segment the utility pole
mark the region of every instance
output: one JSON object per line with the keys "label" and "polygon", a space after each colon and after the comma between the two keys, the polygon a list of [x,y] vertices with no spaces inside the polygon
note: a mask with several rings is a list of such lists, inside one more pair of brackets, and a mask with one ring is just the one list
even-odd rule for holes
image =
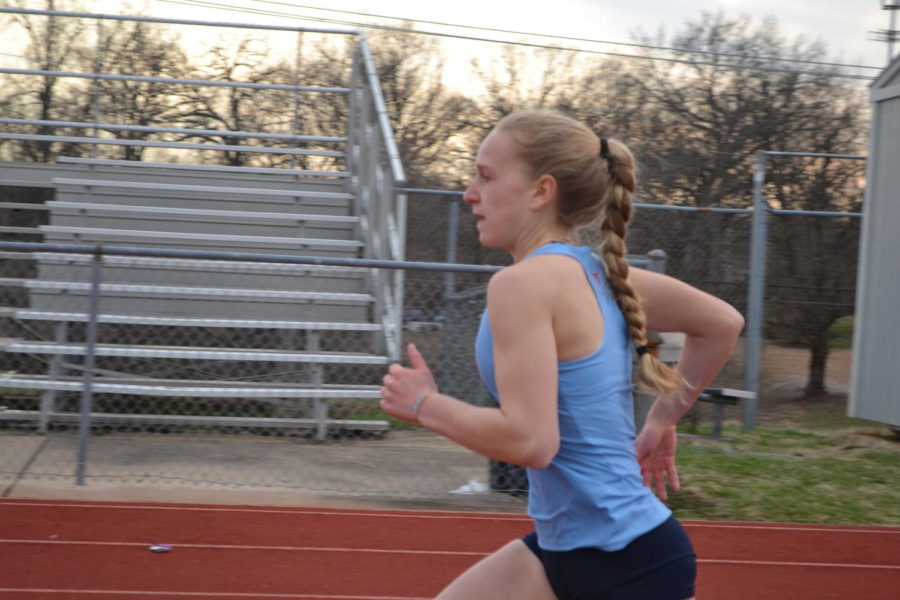
{"label": "utility pole", "polygon": [[887,62],[890,63],[894,56],[893,46],[895,41],[900,41],[900,31],[897,30],[897,15],[900,10],[900,1],[896,0],[881,0],[882,9],[890,11],[890,24],[888,29],[880,30],[873,32],[876,40],[887,42]]}

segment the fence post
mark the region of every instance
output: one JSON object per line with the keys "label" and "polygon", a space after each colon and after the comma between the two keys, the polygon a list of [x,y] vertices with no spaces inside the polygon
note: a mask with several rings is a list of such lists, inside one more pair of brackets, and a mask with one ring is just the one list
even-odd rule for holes
{"label": "fence post", "polygon": [[667,255],[665,251],[661,249],[655,249],[648,252],[647,256],[649,260],[648,270],[655,273],[665,274],[667,263]]}
{"label": "fence post", "polygon": [[[459,208],[456,194],[452,194],[450,198],[449,206],[448,231],[448,242],[446,260],[447,264],[453,264],[457,262],[459,218]],[[445,274],[445,305],[451,295],[455,293],[455,273],[448,271]]]}
{"label": "fence post", "polygon": [[[302,59],[302,49],[303,31],[298,31],[296,35],[294,64],[293,69],[293,85],[300,86],[300,78]],[[300,92],[296,90],[292,93],[293,99],[293,109],[291,133],[295,136],[299,134],[300,108]],[[297,168],[297,155],[291,155],[291,168]],[[300,144],[294,142],[295,147]],[[347,153],[350,153],[348,148]]]}
{"label": "fence post", "polygon": [[[349,88],[348,101],[348,108],[346,153],[346,170],[356,179],[359,175],[360,130],[359,121],[360,99],[359,97],[360,71],[362,62],[359,47],[352,53],[352,65]],[[359,202],[358,193],[354,202]]]}
{"label": "fence post", "polygon": [[[48,434],[52,413],[56,411],[57,405],[57,390],[44,390],[41,395],[40,412],[38,429],[41,434]],[[52,355],[49,360],[49,364],[47,372],[48,377],[51,381],[55,380],[67,371],[63,365],[63,357],[59,355]],[[65,344],[68,340],[69,323],[65,321],[61,321],[54,328],[55,332],[54,339],[56,344]]]}
{"label": "fence post", "polygon": [[754,393],[754,397],[744,401],[743,430],[748,431],[755,426],[756,413],[760,383],[760,357],[762,348],[763,328],[763,306],[765,294],[767,233],[768,223],[768,205],[764,196],[766,151],[758,151],[756,157],[756,168],[753,175],[753,206],[749,289],[748,293],[746,351],[744,382],[745,388]]}
{"label": "fence post", "polygon": [[[94,59],[93,70],[94,74],[99,74],[104,64],[104,54],[106,46],[103,33],[103,20],[97,19],[96,24],[97,36]],[[95,78],[91,82],[91,91],[90,100],[92,120],[94,124],[99,124],[101,119],[100,98],[100,80]],[[97,155],[97,145],[91,145],[90,153],[90,157],[94,159]],[[95,127],[91,129],[91,136],[98,136],[98,129]]]}
{"label": "fence post", "polygon": [[90,426],[93,396],[93,387],[92,383],[95,363],[95,348],[97,340],[98,318],[100,299],[100,290],[102,263],[102,244],[97,243],[93,257],[89,298],[88,318],[85,337],[86,346],[83,367],[83,388],[79,424],[76,477],[76,485],[85,485],[85,471],[87,459],[87,447],[90,435]]}

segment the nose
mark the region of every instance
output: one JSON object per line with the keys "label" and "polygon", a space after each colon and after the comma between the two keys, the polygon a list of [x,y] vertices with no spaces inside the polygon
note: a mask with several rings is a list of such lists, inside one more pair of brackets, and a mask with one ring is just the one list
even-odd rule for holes
{"label": "nose", "polygon": [[463,200],[465,203],[472,204],[476,203],[478,200],[478,196],[475,190],[475,181],[474,178],[465,191],[463,196]]}

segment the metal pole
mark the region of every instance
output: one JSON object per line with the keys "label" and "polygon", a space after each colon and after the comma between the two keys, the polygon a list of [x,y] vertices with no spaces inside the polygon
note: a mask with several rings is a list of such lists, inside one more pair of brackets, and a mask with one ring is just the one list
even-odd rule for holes
{"label": "metal pole", "polygon": [[[131,247],[109,245],[104,247],[104,254],[111,256],[129,256],[171,258],[185,258],[205,260],[214,260],[287,264],[306,264],[341,267],[354,267],[372,269],[394,269],[436,271],[442,272],[450,269],[457,272],[480,273],[491,273],[501,270],[502,266],[466,264],[455,264],[451,265],[441,262],[430,262],[386,260],[271,254],[207,251],[195,251],[176,249]],[[95,251],[94,247],[82,244],[61,244],[26,242],[10,242],[0,241],[0,251],[5,250],[19,252],[39,252],[91,254]]]}
{"label": "metal pole", "polygon": [[[102,20],[96,20],[96,34],[97,36],[93,69],[94,73],[99,74],[103,68],[105,43],[104,39],[103,24]],[[100,109],[100,79],[93,79],[91,83],[91,104],[92,118],[94,123],[100,123],[101,112]],[[90,157],[94,159],[97,155],[97,145],[91,145],[90,150]],[[93,137],[99,137],[99,131],[94,127],[89,134]]]}
{"label": "metal pole", "polygon": [[888,51],[887,62],[886,64],[890,64],[893,58],[893,43],[897,34],[896,25],[896,19],[897,11],[899,7],[894,5],[888,7],[890,10],[890,25],[887,34]]}
{"label": "metal pole", "polygon": [[[346,157],[346,170],[358,178],[359,164],[359,139],[360,135],[359,116],[359,94],[361,59],[361,53],[357,48],[352,57],[352,66],[348,98],[348,112],[345,153]],[[354,192],[355,202],[359,202],[359,192]]]}
{"label": "metal pole", "polygon": [[[458,242],[459,216],[459,208],[456,196],[452,196],[449,203],[448,236],[447,256],[446,261],[449,264],[453,264],[457,261]],[[445,302],[455,291],[455,273],[448,271],[445,274]]]}
{"label": "metal pole", "polygon": [[102,264],[102,244],[98,243],[95,248],[94,259],[92,263],[88,318],[86,330],[86,348],[83,367],[83,389],[79,425],[77,466],[76,473],[76,485],[85,485],[85,471],[87,459],[87,447],[90,435],[90,425],[93,396],[93,389],[92,382],[95,363],[95,349],[97,338],[98,318],[100,299],[100,288]]}
{"label": "metal pole", "polygon": [[[753,206],[749,288],[748,295],[745,375],[744,384],[746,389],[758,395],[760,386],[760,356],[762,347],[763,325],[763,307],[765,291],[768,205],[764,197],[765,170],[766,152],[761,151],[756,154],[756,168],[753,175]],[[743,427],[745,431],[752,429],[755,424],[758,399],[755,397],[744,402],[744,412]]]}
{"label": "metal pole", "polygon": [[[44,390],[41,396],[41,400],[39,426],[39,432],[43,434],[48,434],[51,416],[56,410],[57,406],[56,400],[57,396],[57,390]],[[57,355],[49,358],[49,366],[47,372],[48,378],[52,381],[57,379],[68,371],[62,366],[64,357]],[[58,323],[55,328],[55,341],[58,345],[67,343],[68,328],[68,322],[63,321]]]}
{"label": "metal pole", "polygon": [[654,249],[647,253],[647,256],[649,260],[648,270],[655,273],[665,274],[667,265],[667,255],[663,249]]}
{"label": "metal pole", "polygon": [[[302,58],[302,32],[297,32],[295,46],[295,55],[293,75],[293,83],[296,87],[300,85],[300,73]],[[297,135],[299,132],[300,108],[300,93],[296,91],[293,94],[293,107],[292,130],[292,134]],[[292,155],[291,158],[291,168],[297,168],[297,157]]]}

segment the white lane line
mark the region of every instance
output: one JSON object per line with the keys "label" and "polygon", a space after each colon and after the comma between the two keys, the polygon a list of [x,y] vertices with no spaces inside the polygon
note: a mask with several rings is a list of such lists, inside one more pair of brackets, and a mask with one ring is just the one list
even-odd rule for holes
{"label": "white lane line", "polygon": [[[173,552],[179,548],[225,550],[282,551],[349,553],[375,553],[386,554],[468,556],[483,557],[488,556],[491,552],[394,549],[360,548],[346,547],[281,546],[178,543],[170,545]],[[42,540],[20,539],[0,539],[0,544],[27,544],[34,545],[132,547],[147,548],[159,542],[78,541],[74,540]]]}
{"label": "white lane line", "polygon": [[795,532],[800,531],[817,532],[840,533],[863,533],[867,534],[871,533],[895,535],[900,535],[900,527],[892,529],[887,526],[883,529],[853,528],[853,525],[846,528],[838,528],[833,526],[785,525],[778,526],[762,524],[738,523],[717,523],[713,522],[705,523],[701,523],[688,521],[686,522],[682,521],[682,525],[687,529],[694,528],[717,529],[726,529],[757,530],[776,531]]}
{"label": "white lane line", "polygon": [[[379,508],[372,511],[335,509],[331,510],[322,510],[302,508],[272,508],[217,506],[175,506],[151,504],[116,504],[73,502],[33,502],[13,500],[1,500],[0,508],[6,505],[15,506],[116,509],[121,510],[147,510],[204,512],[311,515],[339,517],[344,516],[413,519],[496,521],[531,522],[527,515],[517,515],[502,513],[466,513],[448,512],[444,514],[422,514],[416,511],[381,512]],[[838,527],[826,525],[818,526],[814,525],[740,522],[702,522],[683,519],[682,524],[687,528],[724,529],[744,529],[774,531],[800,531],[846,533],[872,533],[894,535],[900,535],[900,527],[884,526],[880,528],[867,528],[863,526]]]}
{"label": "white lane line", "polygon": [[[5,505],[19,506],[114,509],[125,510],[155,510],[174,511],[276,514],[310,515],[340,517],[349,516],[412,519],[499,521],[530,522],[530,518],[525,515],[513,515],[501,513],[481,513],[475,514],[448,512],[444,514],[421,514],[415,511],[399,512],[360,511],[336,509],[331,511],[301,508],[270,508],[214,506],[174,506],[150,504],[111,504],[75,502],[71,503],[57,502],[0,501],[0,508]],[[848,526],[844,528],[825,525],[819,526],[806,525],[753,523],[749,522],[702,522],[685,520],[681,523],[687,528],[726,529],[744,529],[774,531],[801,531],[847,533],[873,533],[893,535],[900,535],[900,527],[883,526],[877,529],[860,526]]]}
{"label": "white lane line", "polygon": [[705,564],[726,564],[743,565],[766,566],[810,567],[847,568],[900,570],[900,565],[879,565],[843,563],[794,562],[790,561],[765,561],[743,560],[713,559],[698,559],[698,563]]}
{"label": "white lane line", "polygon": [[[337,553],[355,553],[421,555],[464,556],[481,557],[489,556],[488,552],[397,549],[296,546],[232,545],[216,544],[171,544],[172,552],[180,548],[223,550],[322,552]],[[714,559],[702,558],[697,561],[702,564],[723,564],[769,566],[851,568],[900,570],[900,565],[888,565],[820,562],[768,561],[733,559]],[[88,546],[131,547],[148,548],[153,544],[133,542],[78,541],[60,540],[40,540],[0,539],[0,544],[14,544]]]}
{"label": "white lane line", "polygon": [[513,515],[497,513],[484,513],[474,514],[449,512],[445,514],[420,514],[414,511],[393,513],[386,512],[348,511],[337,509],[331,511],[307,509],[236,507],[178,506],[154,505],[140,505],[130,504],[126,505],[106,504],[22,502],[18,501],[1,501],[0,508],[7,505],[16,506],[117,509],[126,510],[160,510],[171,511],[278,514],[310,515],[333,516],[337,517],[348,516],[376,517],[414,519],[463,520],[476,520],[529,522],[530,518],[524,515]]}

